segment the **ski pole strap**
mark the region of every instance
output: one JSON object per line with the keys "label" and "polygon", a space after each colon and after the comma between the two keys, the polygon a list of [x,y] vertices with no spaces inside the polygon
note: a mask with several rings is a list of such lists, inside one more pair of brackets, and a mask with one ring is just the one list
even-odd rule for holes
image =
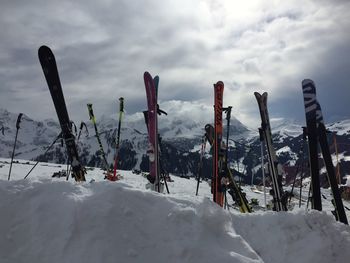
{"label": "ski pole strap", "polygon": [[214,127],[210,124],[206,124],[205,127],[205,135],[207,139],[208,140],[210,145],[212,146],[214,141]]}
{"label": "ski pole strap", "polygon": [[83,129],[85,125],[86,136],[84,137],[88,137],[89,135],[89,133],[86,125],[85,122],[81,121],[81,123],[79,128],[78,139],[77,139],[78,141],[80,137]]}
{"label": "ski pole strap", "polygon": [[157,104],[157,111],[158,115],[164,114],[167,115],[167,113],[159,108],[159,104]]}
{"label": "ski pole strap", "polygon": [[80,128],[78,129],[82,130],[85,123],[82,121],[80,125]]}
{"label": "ski pole strap", "polygon": [[229,107],[223,108],[223,110],[226,114],[226,120],[229,120],[231,118],[231,114],[232,106],[227,106]]}
{"label": "ski pole strap", "polygon": [[84,129],[82,128],[85,127],[86,133],[86,137],[90,136],[89,135],[88,129],[86,123],[85,122],[81,122],[80,129],[80,130]]}
{"label": "ski pole strap", "polygon": [[19,129],[20,128],[20,124],[23,113],[19,113],[16,124],[16,129]]}
{"label": "ski pole strap", "polygon": [[70,121],[70,127],[71,125],[70,130],[73,131],[73,126],[74,128],[75,135],[77,135],[77,128],[74,122],[72,121]]}

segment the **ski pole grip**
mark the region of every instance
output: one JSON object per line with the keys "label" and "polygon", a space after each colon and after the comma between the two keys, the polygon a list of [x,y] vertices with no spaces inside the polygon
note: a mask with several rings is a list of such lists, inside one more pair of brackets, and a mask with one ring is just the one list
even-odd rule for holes
{"label": "ski pole grip", "polygon": [[19,129],[20,128],[20,124],[23,113],[19,113],[16,124],[16,129]]}

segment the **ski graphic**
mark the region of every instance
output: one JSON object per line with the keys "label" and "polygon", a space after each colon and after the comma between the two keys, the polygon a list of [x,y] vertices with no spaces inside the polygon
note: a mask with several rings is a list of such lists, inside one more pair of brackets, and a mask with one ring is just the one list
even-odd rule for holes
{"label": "ski graphic", "polygon": [[157,94],[153,79],[149,72],[144,72],[144,80],[146,92],[148,110],[146,114],[147,118],[144,119],[147,121],[149,144],[147,152],[149,159],[149,168],[150,172],[148,178],[150,182],[156,186],[158,185],[158,191],[160,191],[159,182],[160,182],[158,164],[158,142],[157,119]]}
{"label": "ski graphic", "polygon": [[213,162],[213,200],[218,204],[223,207],[224,201],[224,194],[222,190],[221,183],[221,175],[223,167],[223,156],[221,151],[221,147],[223,130],[223,121],[222,117],[223,99],[224,84],[222,81],[218,81],[214,86],[214,139]]}
{"label": "ski graphic", "polygon": [[[317,141],[319,143],[326,168],[327,172],[327,178],[331,188],[334,200],[333,204],[335,208],[335,212],[334,212],[336,219],[345,224],[348,224],[348,222],[339,190],[333,163],[329,148],[322,112],[320,105],[317,101],[316,94],[316,87],[313,81],[309,79],[302,80],[302,87],[304,98],[306,117],[307,123],[310,164],[312,183],[312,191],[313,193],[312,198],[314,204],[316,198],[320,192],[319,174],[318,157]],[[315,209],[322,210],[321,200],[319,200],[319,207],[312,207]]]}
{"label": "ski graphic", "polygon": [[258,103],[260,113],[262,122],[261,124],[264,140],[265,141],[268,155],[269,170],[272,181],[273,194],[274,204],[276,211],[287,211],[286,203],[287,199],[283,198],[282,175],[278,174],[278,162],[276,154],[272,144],[272,138],[271,129],[267,107],[267,97],[268,95],[266,91],[262,95],[258,92],[254,92],[254,94]]}
{"label": "ski graphic", "polygon": [[69,160],[71,164],[72,168],[72,177],[74,177],[76,181],[85,181],[85,168],[81,165],[78,154],[74,136],[71,129],[72,129],[71,124],[66,106],[64,97],[60,81],[55,58],[50,48],[46,46],[41,46],[38,51],[39,60],[46,79],[60,124],[62,132],[62,136],[65,142],[67,150]]}

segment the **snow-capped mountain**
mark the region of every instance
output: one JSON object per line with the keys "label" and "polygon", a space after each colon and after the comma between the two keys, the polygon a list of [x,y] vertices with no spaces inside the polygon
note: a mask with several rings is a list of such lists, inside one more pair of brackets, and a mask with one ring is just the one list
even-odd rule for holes
{"label": "snow-capped mountain", "polygon": [[[207,110],[200,105],[196,107],[187,107],[186,103],[174,102],[164,110],[168,112],[168,116],[159,116],[159,130],[162,137],[162,163],[165,171],[176,174],[193,176],[197,174],[201,141],[207,119],[202,116],[203,112],[207,114]],[[65,148],[60,140],[44,155],[48,147],[56,138],[60,131],[59,123],[53,119],[37,121],[24,114],[20,126],[16,148],[16,157],[22,159],[47,161],[61,163],[66,163]],[[251,182],[252,176],[258,183],[261,177],[261,151],[260,142],[257,132],[250,130],[238,120],[232,117],[230,129],[229,158],[231,165],[236,171],[236,176],[243,176],[242,181]],[[126,114],[122,125],[119,168],[127,170],[135,169],[148,170],[148,157],[146,153],[148,145],[146,126],[144,122],[144,117],[142,113],[137,113],[130,115]],[[306,143],[303,139],[302,132],[302,125],[294,120],[271,119],[274,146],[280,162],[285,166],[289,177],[293,177],[296,169],[302,160],[306,161]],[[334,165],[339,164],[342,177],[350,176],[350,152],[349,148],[350,134],[350,119],[327,125],[330,131],[337,132],[330,140],[330,148],[333,155]],[[102,166],[99,148],[92,123],[85,119],[89,134],[83,128],[78,143],[80,156],[83,163],[90,166]],[[12,152],[16,130],[17,113],[11,113],[5,110],[0,110],[0,130],[3,126],[3,134],[0,132],[0,157],[10,158]],[[106,115],[97,120],[101,139],[108,161],[112,163],[114,152],[114,140],[118,119],[115,115],[110,117]],[[204,177],[210,177],[211,171],[211,156],[207,146],[207,155],[203,162]],[[80,123],[76,123],[78,134]],[[338,158],[334,153],[338,151]],[[176,107],[181,109],[176,111]]]}
{"label": "snow-capped mountain", "polygon": [[278,138],[281,142],[282,141],[287,137],[296,137],[302,134],[302,126],[306,126],[298,121],[293,119],[273,118],[271,119],[270,120],[270,124],[272,128],[272,133],[275,134],[279,134]]}
{"label": "snow-capped mountain", "polygon": [[[169,171],[181,174],[187,174],[192,175],[197,170],[198,152],[194,151],[200,143],[204,132],[204,127],[206,123],[200,119],[194,118],[186,112],[186,105],[182,105],[182,116],[178,113],[166,116],[160,116],[159,121],[159,131],[162,137],[164,167]],[[24,114],[21,121],[16,148],[16,157],[21,159],[48,161],[62,163],[66,162],[66,156],[64,147],[60,140],[44,155],[47,148],[56,139],[60,132],[60,128],[58,122],[52,119],[37,121]],[[148,170],[148,158],[146,154],[148,146],[147,132],[143,114],[137,113],[132,115],[126,115],[123,121],[121,133],[120,160],[119,168],[130,170],[134,168],[144,170]],[[100,152],[93,125],[89,120],[85,120],[88,130],[88,135],[85,129],[82,129],[78,144],[81,159],[84,164],[91,166],[102,166]],[[4,126],[4,133],[0,135],[0,156],[5,157],[10,157],[12,152],[16,130],[17,113],[11,113],[2,109],[0,112],[0,128]],[[109,117],[104,115],[97,122],[103,147],[109,162],[112,163],[114,152],[114,141],[118,120],[116,116]],[[236,119],[232,118],[230,129],[233,138],[240,139],[251,131]],[[78,135],[80,123],[76,123],[77,129],[73,129]],[[171,112],[174,110],[171,107],[164,110]],[[200,114],[200,107],[197,113]]]}

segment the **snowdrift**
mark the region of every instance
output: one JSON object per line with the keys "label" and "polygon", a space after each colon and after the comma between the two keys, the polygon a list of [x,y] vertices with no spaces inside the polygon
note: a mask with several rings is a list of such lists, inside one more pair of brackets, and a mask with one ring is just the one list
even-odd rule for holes
{"label": "snowdrift", "polygon": [[211,201],[209,185],[202,183],[200,187],[200,196],[194,196],[196,181],[174,177],[174,182],[169,183],[171,194],[159,194],[146,189],[146,179],[127,171],[121,171],[124,179],[117,182],[103,181],[102,172],[98,169],[88,172],[87,178],[96,181],[77,184],[71,180],[50,178],[52,173],[62,168],[54,165],[40,165],[27,180],[20,179],[31,166],[15,164],[12,182],[7,180],[8,165],[4,164],[0,169],[0,263],[50,262],[54,263],[73,262],[95,263],[100,262],[202,262],[277,262],[290,263],[316,262],[320,263],[337,262],[347,262],[350,257],[350,227],[336,222],[332,216],[325,212],[297,210],[290,212],[258,212],[251,214],[240,214],[234,210],[223,210]]}

